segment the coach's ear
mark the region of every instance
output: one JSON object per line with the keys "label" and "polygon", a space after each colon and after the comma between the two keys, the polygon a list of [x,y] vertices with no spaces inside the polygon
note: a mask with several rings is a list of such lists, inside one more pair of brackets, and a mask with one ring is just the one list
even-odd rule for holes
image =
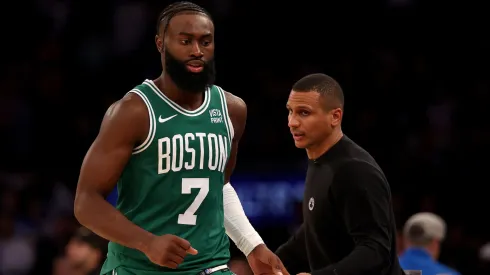
{"label": "coach's ear", "polygon": [[332,127],[335,127],[341,124],[343,113],[342,109],[340,108],[336,108],[332,110],[331,109],[330,115],[331,113],[331,123]]}

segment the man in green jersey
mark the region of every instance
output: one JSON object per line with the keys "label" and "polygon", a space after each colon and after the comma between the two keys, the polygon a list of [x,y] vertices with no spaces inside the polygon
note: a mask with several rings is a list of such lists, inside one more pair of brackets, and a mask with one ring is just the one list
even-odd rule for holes
{"label": "man in green jersey", "polygon": [[[158,79],[145,81],[135,87],[107,110],[98,135],[88,152],[82,164],[75,201],[75,215],[81,224],[110,241],[107,258],[102,269],[102,274],[135,274],[224,275],[231,274],[227,267],[229,259],[229,236],[246,256],[254,273],[262,275],[277,274],[289,275],[276,255],[267,248],[246,217],[237,195],[229,181],[236,162],[237,146],[244,131],[247,113],[246,105],[241,99],[214,85],[214,25],[208,13],[197,5],[187,2],[180,2],[168,6],[159,17],[155,42],[161,57],[163,71]],[[116,209],[103,199],[117,185],[119,195]]]}

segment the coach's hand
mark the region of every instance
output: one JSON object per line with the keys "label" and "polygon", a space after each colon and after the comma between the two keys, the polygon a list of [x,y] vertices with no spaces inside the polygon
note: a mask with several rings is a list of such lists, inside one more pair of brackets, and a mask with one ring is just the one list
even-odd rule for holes
{"label": "coach's hand", "polygon": [[279,258],[263,244],[261,244],[254,248],[254,249],[247,257],[248,262],[254,274],[255,275],[272,275],[270,274],[279,275],[290,275],[284,266]]}
{"label": "coach's hand", "polygon": [[147,257],[154,263],[158,265],[163,266],[174,269],[178,267],[178,265],[182,263],[184,259],[187,254],[195,255],[199,252],[196,249],[192,248],[190,243],[186,240],[174,235],[167,234],[162,236],[155,236],[151,241],[147,248],[144,252]]}

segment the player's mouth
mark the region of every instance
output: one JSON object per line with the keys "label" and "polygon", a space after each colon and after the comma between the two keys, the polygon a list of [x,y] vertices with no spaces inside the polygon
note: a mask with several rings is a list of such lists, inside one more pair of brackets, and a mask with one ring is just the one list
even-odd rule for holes
{"label": "player's mouth", "polygon": [[186,66],[188,70],[194,73],[198,73],[202,71],[204,67],[204,63],[201,61],[197,61],[191,61],[186,63]]}

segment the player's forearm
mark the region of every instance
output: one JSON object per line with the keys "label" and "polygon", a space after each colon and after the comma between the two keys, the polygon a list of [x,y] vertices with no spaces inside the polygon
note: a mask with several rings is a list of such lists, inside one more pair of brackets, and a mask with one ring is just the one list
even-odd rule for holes
{"label": "player's forearm", "polygon": [[257,246],[264,243],[259,234],[258,234],[250,223],[244,212],[243,208],[237,195],[233,187],[229,184],[225,184],[223,189],[224,211],[225,220],[224,223],[227,235],[231,238],[238,248],[247,256]]}
{"label": "player's forearm", "polygon": [[146,248],[153,236],[151,233],[141,228],[130,221],[122,214],[104,199],[99,193],[78,192],[75,201],[75,216],[80,223],[102,237],[109,240],[127,247],[139,250],[144,252]]}

